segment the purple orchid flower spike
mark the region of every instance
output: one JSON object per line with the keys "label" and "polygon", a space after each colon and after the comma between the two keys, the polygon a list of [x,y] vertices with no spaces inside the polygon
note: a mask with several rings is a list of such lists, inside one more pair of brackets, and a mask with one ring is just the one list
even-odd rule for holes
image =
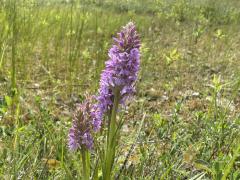
{"label": "purple orchid flower spike", "polygon": [[69,132],[69,148],[72,150],[83,149],[83,148],[91,150],[93,147],[93,143],[92,130],[94,129],[94,125],[92,122],[93,119],[91,113],[92,115],[92,104],[93,98],[91,97],[87,97],[85,101],[81,104],[78,104],[75,112],[73,116],[73,122]]}
{"label": "purple orchid flower spike", "polygon": [[140,40],[133,22],[129,22],[125,27],[123,27],[121,31],[115,39],[114,37],[114,43],[108,54],[109,59],[106,63],[105,62],[106,66],[101,75],[99,94],[97,98],[98,103],[95,105],[94,119],[93,121],[97,128],[94,130],[98,130],[100,128],[103,116],[108,110],[110,110],[113,105],[114,93],[114,89],[116,88],[120,89],[120,103],[123,104],[125,103],[127,99],[133,95],[135,91],[135,82],[136,82],[139,69],[140,59]]}

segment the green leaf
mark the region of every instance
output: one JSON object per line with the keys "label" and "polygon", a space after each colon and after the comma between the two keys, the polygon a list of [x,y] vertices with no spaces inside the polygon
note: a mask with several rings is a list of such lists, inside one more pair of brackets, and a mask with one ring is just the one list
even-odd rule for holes
{"label": "green leaf", "polygon": [[194,163],[195,167],[196,168],[200,170],[204,170],[205,171],[213,176],[214,174],[214,173],[211,169],[206,166],[202,164],[196,163]]}
{"label": "green leaf", "polygon": [[228,175],[229,175],[234,166],[235,163],[237,159],[240,155],[240,143],[235,151],[233,156],[231,160],[226,166],[224,172],[224,176],[223,174],[222,180],[226,180]]}
{"label": "green leaf", "polygon": [[5,101],[8,107],[10,107],[12,104],[12,98],[9,96],[5,96]]}

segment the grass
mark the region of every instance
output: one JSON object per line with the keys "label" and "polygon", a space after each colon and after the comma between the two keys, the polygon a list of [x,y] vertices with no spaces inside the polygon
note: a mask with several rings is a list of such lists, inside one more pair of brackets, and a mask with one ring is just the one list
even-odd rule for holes
{"label": "grass", "polygon": [[[130,20],[134,21],[141,36],[142,46],[141,69],[136,96],[123,113],[127,123],[123,128],[115,172],[116,176],[127,179],[236,179],[240,178],[239,151],[240,106],[239,91],[240,85],[239,66],[239,48],[240,4],[237,0],[226,1],[190,1],[186,0],[174,1],[157,0],[153,1],[132,0],[128,1],[82,1],[66,1],[14,0],[8,1],[0,0],[0,146],[0,178],[5,179],[27,179],[31,178],[42,179],[73,179],[81,177],[80,153],[75,154],[70,152],[67,147],[67,136],[75,103],[82,101],[84,92],[96,93],[99,86],[99,75],[107,58],[107,51],[112,42],[112,38],[120,28]],[[95,161],[99,158],[93,152],[92,156]],[[120,170],[130,152],[124,168]],[[141,126],[143,117],[145,123]],[[142,126],[140,133],[137,130]]]}

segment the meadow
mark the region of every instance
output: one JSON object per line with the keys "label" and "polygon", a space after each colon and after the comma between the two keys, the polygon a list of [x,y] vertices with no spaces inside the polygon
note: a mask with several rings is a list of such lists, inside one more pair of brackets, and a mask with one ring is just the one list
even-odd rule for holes
{"label": "meadow", "polygon": [[[0,0],[0,179],[82,179],[81,152],[71,152],[68,147],[68,133],[72,123],[72,117],[76,103],[82,103],[85,93],[96,94],[99,88],[100,75],[108,58],[108,51],[119,29],[130,21],[133,21],[140,36],[141,48],[140,70],[136,86],[137,92],[118,115],[123,117],[125,122],[122,129],[113,171],[113,179],[184,179],[197,180],[204,179],[224,180],[228,179],[235,180],[240,179],[240,1],[236,0],[120,0],[116,1],[112,0]],[[96,169],[99,159],[98,154],[94,150],[91,154],[91,169]],[[95,179],[104,179],[99,169]],[[101,134],[95,138],[100,142],[105,137]]]}

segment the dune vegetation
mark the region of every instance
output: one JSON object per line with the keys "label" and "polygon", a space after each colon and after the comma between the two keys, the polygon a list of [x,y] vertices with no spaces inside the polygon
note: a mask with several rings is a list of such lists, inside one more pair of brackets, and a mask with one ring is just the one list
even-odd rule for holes
{"label": "dune vegetation", "polygon": [[[111,170],[111,179],[186,179],[197,180],[204,179],[224,180],[228,179],[235,180],[240,179],[240,1],[232,0],[101,0],[0,0],[0,179],[87,179],[82,160],[83,155],[82,151],[70,151],[69,146],[69,130],[72,126],[76,105],[85,101],[85,94],[98,95],[101,76],[105,67],[105,62],[109,59],[108,52],[114,42],[113,38],[128,22],[134,22],[141,43],[140,52],[140,64],[137,80],[134,84],[136,91],[132,97],[125,102],[119,112],[116,107],[115,120],[123,123],[118,135],[118,140],[106,148],[105,155],[101,156],[104,139],[109,136],[107,119],[102,123],[100,132],[93,133],[94,145],[89,152],[90,163],[88,169],[92,179],[107,179],[107,168],[104,162],[110,161],[106,155],[107,153],[114,154],[114,164]],[[111,152],[111,145],[116,145],[116,153]]]}

